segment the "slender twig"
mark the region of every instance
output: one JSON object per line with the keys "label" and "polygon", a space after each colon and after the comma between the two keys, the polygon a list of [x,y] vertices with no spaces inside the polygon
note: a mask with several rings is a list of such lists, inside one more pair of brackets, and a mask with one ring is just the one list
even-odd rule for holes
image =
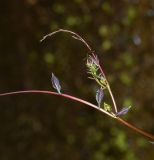
{"label": "slender twig", "polygon": [[[57,30],[46,35],[40,40],[40,42],[44,41],[47,37],[50,37],[56,34],[56,33],[63,32],[69,33],[73,35],[72,36],[73,38],[78,40],[82,42],[87,48],[90,52],[94,59],[97,60],[97,55],[96,57],[95,51],[93,51],[89,44],[78,34],[72,31],[64,29],[60,29],[58,30]],[[108,87],[107,88],[109,92],[111,99],[112,100],[115,111],[117,114],[117,107],[116,102],[114,98],[113,94],[111,90],[110,85],[106,77],[101,65],[100,64],[99,62],[98,66],[100,70],[100,71],[105,79],[106,79]]]}
{"label": "slender twig", "polygon": [[27,90],[25,91],[19,91],[4,93],[0,94],[0,96],[5,96],[19,94],[34,93],[49,94],[55,95],[58,96],[65,97],[65,98],[73,100],[87,105],[104,113],[113,118],[115,118],[115,115],[112,114],[108,112],[101,108],[100,108],[97,106],[89,102],[79,98],[66,94],[60,94],[56,92],[47,91],[39,90]]}
{"label": "slender twig", "polygon": [[113,115],[110,113],[101,108],[100,108],[97,106],[89,102],[79,98],[66,94],[60,94],[56,92],[49,91],[37,90],[27,90],[25,91],[19,91],[4,93],[0,94],[0,96],[6,96],[20,94],[26,94],[30,93],[33,94],[31,93],[42,94],[48,94],[52,95],[59,96],[75,101],[76,101],[91,107],[115,119],[122,123],[124,125],[138,133],[144,136],[153,140],[154,140],[154,135],[148,133],[134,126],[120,118],[115,116],[113,113]]}
{"label": "slender twig", "polygon": [[107,85],[108,90],[112,100],[114,108],[115,108],[115,112],[117,113],[117,106],[113,95],[112,91],[110,87],[110,85]]}
{"label": "slender twig", "polygon": [[84,43],[85,46],[91,51],[93,50],[91,48],[86,41],[78,34],[72,31],[64,29],[59,29],[59,30],[52,32],[51,33],[44,36],[40,41],[40,42],[44,41],[47,37],[50,37],[55,34],[59,32],[66,32],[72,34],[73,36],[72,35],[73,38],[78,40]]}
{"label": "slender twig", "polygon": [[125,121],[119,117],[116,118],[116,119],[123,124],[128,127],[140,134],[144,135],[146,137],[150,138],[154,140],[154,135],[148,133],[138,128],[133,125],[132,125],[129,123]]}

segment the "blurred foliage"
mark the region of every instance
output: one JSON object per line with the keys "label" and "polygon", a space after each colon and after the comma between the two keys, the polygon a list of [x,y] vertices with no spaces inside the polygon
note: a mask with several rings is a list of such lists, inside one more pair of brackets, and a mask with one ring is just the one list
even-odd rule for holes
{"label": "blurred foliage", "polygon": [[[54,72],[61,82],[63,92],[77,96],[95,103],[95,92],[97,88],[96,84],[87,78],[85,62],[87,51],[80,42],[74,40],[67,35],[62,33],[46,40],[42,43],[39,42],[43,35],[59,28],[63,28],[72,30],[82,35],[91,45],[93,49],[97,52],[104,67],[105,72],[111,83],[117,102],[119,110],[125,106],[131,105],[132,107],[126,119],[135,125],[148,131],[154,134],[154,125],[153,121],[154,107],[154,69],[153,71],[154,61],[153,53],[154,47],[154,1],[148,0],[123,0],[118,1],[110,0],[97,0],[93,1],[83,0],[20,0],[0,1],[0,2],[0,67],[0,92],[33,89],[52,90],[51,80],[51,73]],[[19,95],[0,98],[0,160],[15,160],[20,159],[25,160],[32,159],[45,160],[52,159],[83,160],[87,159],[92,160],[100,160],[104,159],[109,160],[123,159],[128,160],[149,160],[154,159],[153,146],[146,140],[110,118],[80,104],[72,102],[63,98],[44,95],[34,95]],[[104,101],[109,101],[109,97],[106,93]]]}

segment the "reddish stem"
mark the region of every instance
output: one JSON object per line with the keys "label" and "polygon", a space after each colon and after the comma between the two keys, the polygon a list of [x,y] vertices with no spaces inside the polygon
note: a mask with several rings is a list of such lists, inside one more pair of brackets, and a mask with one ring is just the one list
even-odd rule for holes
{"label": "reddish stem", "polygon": [[108,115],[113,118],[114,118],[126,126],[130,128],[140,134],[146,136],[144,137],[152,138],[150,139],[154,140],[154,135],[148,133],[138,128],[137,128],[129,123],[118,117],[115,117],[110,114],[111,113],[106,112],[102,109],[91,103],[76,97],[69,95],[65,94],[61,94],[54,92],[50,91],[34,90],[29,90],[25,91],[19,91],[4,93],[0,94],[0,96],[5,96],[19,94],[33,93],[46,94],[50,94],[58,96],[65,97],[65,98],[73,100],[87,105],[95,109]]}
{"label": "reddish stem", "polygon": [[117,116],[117,120],[128,127],[132,129],[138,133],[139,133],[145,136],[146,137],[150,138],[154,140],[154,135],[148,133],[142,130],[137,128],[129,123],[118,117]]}
{"label": "reddish stem", "polygon": [[81,103],[86,104],[86,105],[98,110],[108,115],[113,118],[115,117],[110,113],[106,111],[91,103],[82,99],[66,94],[62,94],[55,92],[50,91],[36,90],[28,90],[26,91],[19,91],[4,93],[0,94],[0,96],[5,96],[19,94],[33,93],[46,94],[50,94],[58,96],[65,97],[65,98],[73,100]]}

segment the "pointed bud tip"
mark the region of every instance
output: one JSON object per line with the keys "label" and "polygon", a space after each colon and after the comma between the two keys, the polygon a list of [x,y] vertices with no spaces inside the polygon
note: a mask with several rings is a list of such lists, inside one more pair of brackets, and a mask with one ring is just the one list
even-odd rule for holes
{"label": "pointed bud tip", "polygon": [[129,110],[130,110],[131,106],[127,107],[125,107],[120,110],[120,111],[115,114],[117,116],[125,115]]}
{"label": "pointed bud tip", "polygon": [[61,86],[57,77],[52,73],[52,75],[51,79],[53,88],[57,90],[58,93],[62,93],[59,91],[61,90]]}
{"label": "pointed bud tip", "polygon": [[102,88],[101,88],[97,90],[96,93],[96,100],[98,104],[99,108],[100,106],[104,96],[104,93]]}

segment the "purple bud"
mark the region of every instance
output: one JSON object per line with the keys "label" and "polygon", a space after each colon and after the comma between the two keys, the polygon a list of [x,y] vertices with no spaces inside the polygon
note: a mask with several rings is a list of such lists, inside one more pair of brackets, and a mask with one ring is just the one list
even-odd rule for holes
{"label": "purple bud", "polygon": [[116,113],[116,117],[117,116],[123,115],[127,113],[131,107],[130,105],[129,107],[125,107],[120,110],[120,111]]}
{"label": "purple bud", "polygon": [[101,88],[97,90],[96,95],[96,100],[98,104],[99,108],[100,107],[102,99],[103,99],[104,95],[103,89]]}
{"label": "purple bud", "polygon": [[53,88],[57,90],[58,93],[62,93],[60,92],[61,88],[58,78],[52,73],[52,78],[51,79]]}

